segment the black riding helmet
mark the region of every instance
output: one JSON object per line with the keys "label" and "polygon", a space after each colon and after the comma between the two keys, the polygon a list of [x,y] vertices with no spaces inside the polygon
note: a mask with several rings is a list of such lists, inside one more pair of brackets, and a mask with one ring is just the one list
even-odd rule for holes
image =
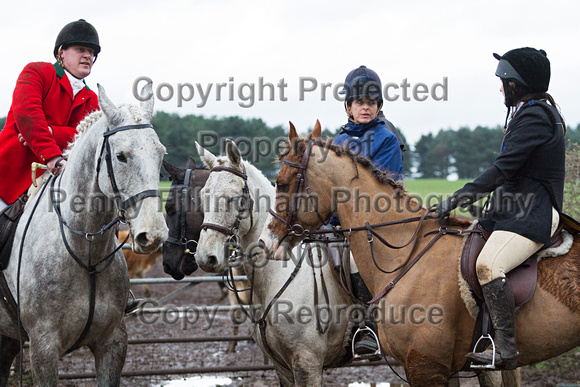
{"label": "black riding helmet", "polygon": [[544,50],[539,50],[529,47],[525,47],[509,51],[502,56],[494,53],[494,57],[499,60],[496,75],[503,79],[511,79],[516,81],[529,88],[531,92],[537,93],[546,92],[548,88],[551,74],[550,69],[550,63]]}
{"label": "black riding helmet", "polygon": [[382,95],[382,86],[381,81],[377,73],[363,65],[358,68],[351,71],[345,79],[344,87],[338,94],[345,94],[345,105],[349,104],[352,100],[363,97],[372,100],[376,100],[379,107],[380,108],[383,102]]}
{"label": "black riding helmet", "polygon": [[83,19],[79,19],[78,21],[72,22],[63,27],[56,39],[55,45],[53,53],[54,57],[58,59],[58,51],[61,46],[65,49],[72,45],[78,45],[90,48],[94,50],[95,59],[96,61],[97,56],[101,50],[98,34],[94,27]]}
{"label": "black riding helmet", "polygon": [[[504,85],[507,106],[512,106],[525,95],[539,93],[545,93],[548,89],[550,78],[550,63],[544,50],[538,50],[529,47],[525,47],[509,51],[502,56],[496,53],[493,54],[495,58],[499,60],[495,75],[499,77]],[[508,86],[509,81],[515,82],[517,86],[514,94],[509,93],[510,88]]]}

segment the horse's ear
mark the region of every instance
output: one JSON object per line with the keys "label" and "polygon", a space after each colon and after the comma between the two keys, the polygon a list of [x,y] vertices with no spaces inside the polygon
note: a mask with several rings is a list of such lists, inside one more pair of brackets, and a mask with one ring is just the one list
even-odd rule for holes
{"label": "horse's ear", "polygon": [[188,159],[186,165],[186,169],[196,169],[196,163],[193,157],[189,156],[188,155]]}
{"label": "horse's ear", "polygon": [[145,119],[150,123],[153,115],[154,106],[154,102],[153,83],[149,81],[142,89],[140,95],[140,109]]}
{"label": "horse's ear", "polygon": [[226,143],[226,154],[232,164],[233,165],[240,168],[241,170],[242,158],[239,149],[233,141],[228,139]]}
{"label": "horse's ear", "polygon": [[321,125],[319,121],[320,120],[317,120],[313,130],[309,135],[308,138],[309,140],[319,138],[321,137]]}
{"label": "horse's ear", "polygon": [[110,100],[107,96],[104,88],[99,84],[97,84],[99,95],[98,100],[99,98],[99,104],[101,109],[107,118],[109,122],[112,126],[119,126],[122,121],[122,115],[119,110]]}
{"label": "horse's ear", "polygon": [[292,122],[289,122],[290,125],[289,136],[290,143],[292,143],[292,141],[294,138],[298,138],[298,135],[296,129],[293,124]]}
{"label": "horse's ear", "polygon": [[184,173],[184,171],[177,167],[164,160],[163,159],[162,164],[164,168],[169,174],[172,181],[179,181],[179,177],[182,176],[181,179],[183,179]]}
{"label": "horse's ear", "polygon": [[216,163],[216,156],[204,148],[196,142],[195,142],[197,150],[203,163],[211,170]]}

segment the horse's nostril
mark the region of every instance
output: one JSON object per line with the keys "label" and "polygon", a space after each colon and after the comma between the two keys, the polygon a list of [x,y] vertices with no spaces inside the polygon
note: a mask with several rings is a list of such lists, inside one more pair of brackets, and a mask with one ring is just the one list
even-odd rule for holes
{"label": "horse's nostril", "polygon": [[218,261],[216,256],[214,255],[209,255],[208,257],[207,255],[207,260],[208,266],[212,266],[213,267],[217,266]]}
{"label": "horse's nostril", "polygon": [[143,247],[147,247],[151,245],[152,241],[148,233],[144,232],[139,234],[138,234],[136,238],[135,237],[135,242],[139,245]]}

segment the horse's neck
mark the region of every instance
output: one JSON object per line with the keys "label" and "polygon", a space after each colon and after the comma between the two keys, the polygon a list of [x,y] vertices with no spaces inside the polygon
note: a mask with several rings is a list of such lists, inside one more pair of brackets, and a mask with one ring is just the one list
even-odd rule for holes
{"label": "horse's neck", "polygon": [[[73,228],[89,232],[96,232],[104,225],[113,220],[116,214],[114,203],[102,193],[98,185],[95,155],[99,152],[102,141],[101,133],[105,130],[100,126],[88,128],[81,141],[74,146],[69,157],[63,175],[55,183],[55,189],[59,188],[63,194],[60,204],[60,208],[63,219]],[[100,166],[100,173],[107,177],[107,168],[104,158]]]}
{"label": "horse's neck", "polygon": [[353,178],[357,172],[350,162],[352,173],[344,172],[332,175],[332,187],[346,187],[351,197],[347,200],[331,199],[337,201],[337,214],[340,219],[342,228],[350,228],[362,226],[367,222],[373,224],[401,220],[418,216],[421,212],[419,208],[413,211],[412,198],[397,187],[380,182],[360,165],[358,169],[358,178]]}
{"label": "horse's neck", "polygon": [[248,179],[248,187],[254,203],[253,214],[254,219],[253,220],[254,223],[252,229],[242,237],[242,245],[244,249],[248,248],[251,244],[257,243],[260,235],[265,225],[268,218],[270,206],[274,203],[275,197],[275,189],[267,178],[260,173],[257,169],[247,162],[244,162]]}
{"label": "horse's neck", "polygon": [[[254,167],[245,162],[248,179],[248,187],[254,201],[254,226],[242,239],[242,246],[246,252],[250,246],[257,243],[260,235],[268,219],[270,206],[275,202],[275,188],[271,185],[270,181],[266,178]],[[272,276],[277,270],[277,265],[272,262],[268,262],[264,265],[252,265],[248,260],[244,260],[244,268],[248,277],[254,274],[254,281],[255,297],[263,302],[267,296],[270,281]]]}

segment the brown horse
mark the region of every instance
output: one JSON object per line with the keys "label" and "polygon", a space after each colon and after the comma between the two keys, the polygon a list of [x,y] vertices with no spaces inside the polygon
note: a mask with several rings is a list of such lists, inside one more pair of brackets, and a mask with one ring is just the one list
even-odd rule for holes
{"label": "brown horse", "polygon": [[[342,149],[320,140],[320,126],[318,122],[308,139],[300,139],[291,125],[289,138],[291,146],[287,149],[277,180],[276,218],[264,230],[261,239],[267,253],[276,251],[276,258],[285,245],[292,247],[334,213],[339,216],[345,236],[350,239],[351,250],[359,270],[373,295],[380,295],[388,287],[393,287],[378,303],[380,341],[385,351],[403,364],[409,382],[414,386],[447,385],[452,374],[462,369],[466,363],[465,355],[470,352],[475,320],[470,315],[461,297],[458,284],[459,258],[463,238],[453,235],[444,235],[397,281],[397,276],[408,268],[413,259],[440,233],[440,222],[435,219],[404,223],[398,222],[419,217],[427,211],[403,189],[402,185],[373,168],[368,160],[357,157]],[[567,256],[540,260],[537,286],[534,298],[517,311],[516,323],[517,343],[520,354],[517,365],[522,366],[551,358],[580,345],[580,245],[575,243]],[[381,224],[392,221],[390,226],[372,228],[374,235],[360,226]],[[456,220],[453,230],[464,230],[467,225]],[[409,243],[407,247],[395,249],[386,247],[380,240],[398,248]]]}

